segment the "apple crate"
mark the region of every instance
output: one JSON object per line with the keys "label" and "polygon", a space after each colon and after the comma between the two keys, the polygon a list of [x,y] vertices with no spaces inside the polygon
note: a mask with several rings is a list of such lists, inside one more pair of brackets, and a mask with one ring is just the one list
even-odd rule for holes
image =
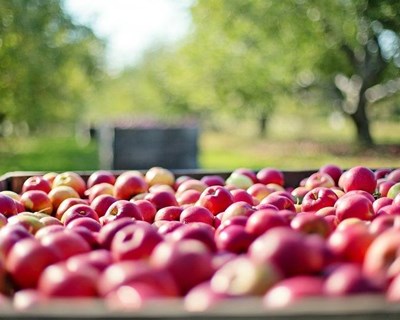
{"label": "apple crate", "polygon": [[[388,302],[382,294],[370,294],[368,295],[356,295],[348,297],[332,298],[326,298],[322,297],[306,299],[282,309],[263,309],[261,298],[239,298],[224,301],[209,310],[200,312],[190,312],[186,310],[182,299],[173,299],[155,300],[134,311],[123,311],[110,309],[99,299],[77,299],[57,300],[46,306],[23,312],[17,312],[11,306],[0,309],[0,319],[144,319],[273,319],[348,319],[400,319],[400,305]],[[25,180],[32,176],[44,174],[44,172],[10,172],[0,177],[0,190],[10,190],[19,193]],[[286,187],[297,187],[302,180],[318,170],[303,170],[301,171],[284,171]],[[209,171],[192,169],[194,170],[173,170],[176,177],[187,175],[198,179],[206,175],[219,175],[226,179],[232,171]],[[86,180],[92,172],[78,172]],[[123,172],[114,169],[113,173],[117,176]]]}

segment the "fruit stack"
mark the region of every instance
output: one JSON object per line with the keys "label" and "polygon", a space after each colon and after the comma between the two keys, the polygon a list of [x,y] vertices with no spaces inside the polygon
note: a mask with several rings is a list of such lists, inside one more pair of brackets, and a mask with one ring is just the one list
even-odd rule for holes
{"label": "fruit stack", "polygon": [[140,310],[156,301],[179,301],[186,312],[202,312],[214,310],[228,301],[242,301],[248,298],[255,299],[262,310],[286,308],[314,298],[334,299],[365,294],[381,297],[387,303],[400,302],[400,169],[371,169],[359,166],[345,170],[330,163],[314,171],[294,186],[286,185],[287,176],[277,168],[266,168],[256,171],[245,168],[236,169],[225,176],[205,173],[201,176],[181,175],[161,167],[153,167],[146,171],[131,170],[118,173],[100,170],[84,177],[76,172],[48,173],[31,176],[23,182],[21,190],[4,190],[0,192],[0,307],[9,305],[15,311],[25,311],[49,305],[58,299],[93,299],[100,302],[108,310]]}

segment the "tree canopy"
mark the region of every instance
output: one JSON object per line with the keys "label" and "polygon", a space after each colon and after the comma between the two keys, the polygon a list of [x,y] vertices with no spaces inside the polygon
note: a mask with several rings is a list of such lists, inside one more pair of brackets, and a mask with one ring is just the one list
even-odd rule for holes
{"label": "tree canopy", "polygon": [[55,0],[48,1],[34,0],[11,0],[0,2],[0,112],[2,119],[15,123],[24,121],[31,129],[36,129],[45,123],[68,122],[77,119],[81,114],[84,107],[84,98],[93,87],[102,74],[103,42],[95,36],[90,28],[75,24],[70,16],[66,14],[61,1]]}

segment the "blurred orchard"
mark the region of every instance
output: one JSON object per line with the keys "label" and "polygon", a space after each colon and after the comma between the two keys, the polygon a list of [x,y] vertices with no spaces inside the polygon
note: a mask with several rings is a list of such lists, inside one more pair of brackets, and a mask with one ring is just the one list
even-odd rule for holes
{"label": "blurred orchard", "polygon": [[[173,44],[158,43],[147,50],[139,61],[117,73],[108,72],[105,57],[106,40],[97,37],[89,27],[77,24],[66,12],[61,1],[12,0],[0,2],[0,118],[2,157],[6,156],[7,148],[17,154],[14,144],[5,142],[12,138],[75,133],[77,128],[95,128],[106,121],[120,123],[123,118],[142,125],[154,122],[172,123],[190,121],[198,123],[205,135],[204,145],[211,146],[214,138],[223,134],[247,137],[244,143],[264,141],[271,144],[282,139],[289,143],[302,143],[303,153],[308,151],[303,145],[308,141],[335,145],[336,156],[342,156],[355,148],[362,150],[364,158],[370,156],[371,150],[379,150],[376,157],[389,153],[390,162],[399,151],[398,125],[400,118],[400,19],[400,2],[396,0],[369,1],[365,0],[320,1],[316,0],[248,0],[244,1],[214,0],[194,1],[190,8],[192,23],[187,36]],[[203,166],[230,166],[230,164],[214,164],[203,158]],[[14,168],[0,163],[1,171]],[[388,144],[391,148],[373,149]],[[343,149],[343,143],[348,143],[348,148]],[[225,141],[225,147],[232,147]]]}

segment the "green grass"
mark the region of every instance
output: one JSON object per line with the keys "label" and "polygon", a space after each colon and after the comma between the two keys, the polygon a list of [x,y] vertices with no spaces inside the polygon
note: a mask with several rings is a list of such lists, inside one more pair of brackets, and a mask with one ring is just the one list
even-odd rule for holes
{"label": "green grass", "polygon": [[[327,121],[311,119],[307,121],[299,118],[277,117],[271,120],[267,138],[257,138],[256,129],[251,122],[239,122],[227,129],[219,132],[203,131],[200,136],[199,145],[199,163],[201,168],[207,169],[228,170],[240,167],[244,167],[256,169],[268,166],[289,170],[315,169],[326,163],[334,163],[345,168],[357,165],[363,165],[371,167],[400,167],[400,137],[397,133],[398,123],[375,123],[372,128],[374,137],[378,145],[372,150],[359,150],[353,143],[353,132],[351,127],[347,124],[336,130],[331,129]],[[54,134],[38,137],[0,139],[0,174],[13,171],[89,171],[99,169],[97,145],[95,141],[84,145],[78,143],[75,137],[62,136]]]}

